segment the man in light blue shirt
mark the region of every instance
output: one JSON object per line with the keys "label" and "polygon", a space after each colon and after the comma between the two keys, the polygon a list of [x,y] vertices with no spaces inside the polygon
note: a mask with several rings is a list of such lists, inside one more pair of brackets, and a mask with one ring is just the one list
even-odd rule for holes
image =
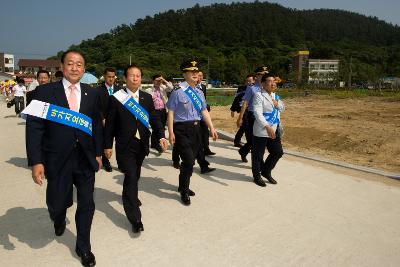
{"label": "man in light blue shirt", "polygon": [[217,133],[214,128],[209,114],[206,108],[206,102],[203,93],[196,87],[198,78],[198,70],[197,61],[194,60],[190,61],[186,61],[181,64],[181,68],[185,81],[179,84],[178,88],[172,92],[167,103],[168,113],[168,127],[170,143],[174,145],[182,159],[182,164],[180,165],[179,184],[178,190],[181,195],[181,199],[184,205],[190,205],[190,196],[196,195],[193,191],[189,189],[190,181],[193,171],[193,166],[199,151],[201,142],[201,135],[200,120],[203,119],[209,128],[212,136],[215,141],[218,137]]}
{"label": "man in light blue shirt", "polygon": [[260,84],[261,78],[264,74],[268,73],[268,69],[266,66],[262,66],[255,69],[256,76],[256,80],[255,84],[247,87],[245,94],[243,98],[243,104],[239,116],[237,120],[237,128],[241,126],[243,122],[243,117],[247,108],[248,110],[247,121],[247,125],[245,125],[247,136],[247,143],[242,147],[238,151],[240,155],[243,162],[248,162],[247,158],[247,154],[251,151],[252,146],[253,132],[254,119],[253,110],[253,102],[255,94],[260,91],[261,86]]}

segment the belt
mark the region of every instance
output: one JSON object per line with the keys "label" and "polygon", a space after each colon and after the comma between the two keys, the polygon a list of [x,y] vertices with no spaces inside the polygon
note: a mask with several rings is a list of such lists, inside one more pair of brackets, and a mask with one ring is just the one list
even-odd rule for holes
{"label": "belt", "polygon": [[199,121],[186,121],[182,122],[175,122],[174,125],[194,125],[194,126],[199,124],[201,122]]}

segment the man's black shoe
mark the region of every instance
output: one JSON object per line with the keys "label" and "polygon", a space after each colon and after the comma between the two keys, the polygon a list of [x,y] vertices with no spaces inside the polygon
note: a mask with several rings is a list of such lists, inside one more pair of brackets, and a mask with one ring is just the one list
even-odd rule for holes
{"label": "man's black shoe", "polygon": [[132,224],[132,230],[134,233],[138,233],[142,231],[144,231],[143,223],[140,221],[138,221]]}
{"label": "man's black shoe", "polygon": [[104,168],[106,172],[112,172],[112,168],[111,165],[104,165]]}
{"label": "man's black shoe", "polygon": [[212,150],[207,150],[209,151],[205,151],[205,156],[212,156],[216,154],[217,153],[210,151]]}
{"label": "man's black shoe", "polygon": [[267,173],[261,172],[261,175],[267,179],[269,183],[273,184],[277,184],[276,180],[274,180],[270,173]]}
{"label": "man's black shoe", "polygon": [[207,166],[206,168],[202,168],[201,170],[201,174],[205,174],[213,171],[217,169],[215,168],[210,168]]}
{"label": "man's black shoe", "polygon": [[266,187],[266,184],[262,179],[260,175],[259,175],[255,177],[254,178],[254,183],[262,187]]}
{"label": "man's black shoe", "polygon": [[246,155],[242,154],[239,149],[239,153],[241,157],[242,162],[248,163],[247,162],[249,161],[246,159]]}
{"label": "man's black shoe", "polygon": [[[195,192],[190,189],[188,189],[188,195],[191,196],[195,196]],[[182,192],[179,190],[178,188],[178,192]]]}
{"label": "man's black shoe", "polygon": [[181,199],[184,205],[188,205],[187,206],[191,204],[190,198],[188,193],[181,193]]}
{"label": "man's black shoe", "polygon": [[76,250],[77,255],[81,258],[81,262],[83,266],[95,266],[96,264],[95,257],[93,253],[89,251],[90,252],[87,252],[83,253],[78,250]]}
{"label": "man's black shoe", "polygon": [[55,234],[56,236],[60,236],[63,235],[64,231],[65,233],[66,225],[66,221],[62,221],[64,222],[60,224],[56,224],[54,223]]}
{"label": "man's black shoe", "polygon": [[173,167],[177,169],[180,169],[180,163],[178,162],[173,162]]}
{"label": "man's black shoe", "polygon": [[142,201],[141,203],[140,199],[138,199],[138,205],[139,207],[142,206]]}
{"label": "man's black shoe", "polygon": [[242,146],[243,145],[239,143],[235,143],[234,146],[235,147],[241,148]]}

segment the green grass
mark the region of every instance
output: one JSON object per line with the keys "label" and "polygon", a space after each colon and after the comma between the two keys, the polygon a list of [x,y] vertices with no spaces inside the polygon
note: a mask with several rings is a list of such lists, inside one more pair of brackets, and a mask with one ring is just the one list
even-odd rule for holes
{"label": "green grass", "polygon": [[[337,98],[353,98],[376,97],[381,97],[386,99],[390,101],[400,101],[400,91],[383,90],[381,91],[377,90],[363,89],[353,89],[349,90],[343,89],[319,89],[311,88],[309,89],[278,89],[277,93],[282,99],[289,98],[293,98],[307,95],[322,95],[329,96]],[[207,91],[207,103],[211,106],[224,106],[231,105],[233,101],[236,91],[232,90],[227,91],[227,90],[211,89]]]}

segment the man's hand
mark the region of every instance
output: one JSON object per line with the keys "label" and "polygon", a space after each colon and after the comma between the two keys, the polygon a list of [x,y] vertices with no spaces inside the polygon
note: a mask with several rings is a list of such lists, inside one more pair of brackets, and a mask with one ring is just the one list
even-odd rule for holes
{"label": "man's hand", "polygon": [[42,164],[34,164],[32,168],[32,177],[35,183],[41,186],[43,184],[44,176],[44,165]]}
{"label": "man's hand", "polygon": [[104,153],[107,158],[110,159],[112,155],[112,149],[104,149]]}
{"label": "man's hand", "polygon": [[237,124],[236,122],[238,128],[240,128],[241,127],[243,122],[242,117],[239,116],[237,120]]}
{"label": "man's hand", "polygon": [[99,167],[98,171],[99,170],[102,168],[102,163],[101,156],[97,156],[99,157],[96,157],[96,161],[98,162]]}
{"label": "man's hand", "polygon": [[169,136],[169,141],[171,145],[174,145],[175,143],[175,137],[174,133],[170,133]]}
{"label": "man's hand", "polygon": [[278,107],[278,101],[274,100],[272,100],[274,107]]}
{"label": "man's hand", "polygon": [[159,142],[160,145],[163,151],[165,151],[168,147],[168,142],[166,138],[161,138]]}
{"label": "man's hand", "polygon": [[213,139],[213,141],[216,141],[218,139],[218,135],[216,130],[215,129],[211,129],[213,130],[210,130],[211,135]]}
{"label": "man's hand", "polygon": [[275,139],[276,137],[274,129],[270,126],[265,126],[269,137],[272,139]]}

